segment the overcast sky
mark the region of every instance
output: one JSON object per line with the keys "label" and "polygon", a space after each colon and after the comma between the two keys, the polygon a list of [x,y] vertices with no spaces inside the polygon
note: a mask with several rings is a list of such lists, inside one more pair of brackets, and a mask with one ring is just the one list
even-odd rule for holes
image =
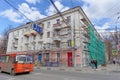
{"label": "overcast sky", "polygon": [[[84,11],[88,17],[91,21],[94,26],[98,29],[103,29],[114,28],[116,25],[117,18],[120,16],[120,1],[118,0],[53,0],[55,4],[57,7],[61,12],[76,6],[80,6]],[[10,4],[11,4],[15,7],[30,19],[34,21],[35,20],[41,19],[47,16],[49,16],[53,14],[55,14],[55,10],[51,3],[50,4],[50,0],[8,0]],[[10,6],[3,0],[0,0],[0,32],[0,36],[6,27],[7,28],[8,26],[17,27],[23,24],[24,24],[29,21],[29,20],[25,18],[25,17]],[[117,24],[119,28],[119,22],[120,24],[119,18]],[[99,30],[99,32],[104,31],[106,30]]]}

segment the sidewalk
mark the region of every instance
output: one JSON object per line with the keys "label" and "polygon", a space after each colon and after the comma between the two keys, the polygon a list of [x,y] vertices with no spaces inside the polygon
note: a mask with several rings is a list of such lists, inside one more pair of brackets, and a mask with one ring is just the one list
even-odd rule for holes
{"label": "sidewalk", "polygon": [[105,67],[101,66],[98,66],[98,69],[93,69],[90,67],[81,67],[83,68],[79,67],[41,67],[39,68],[35,67],[35,68],[43,70],[56,70],[60,71],[58,70],[63,71],[72,71],[81,72],[88,73],[101,72],[105,72],[116,71],[120,71],[120,66],[111,64],[109,64]]}

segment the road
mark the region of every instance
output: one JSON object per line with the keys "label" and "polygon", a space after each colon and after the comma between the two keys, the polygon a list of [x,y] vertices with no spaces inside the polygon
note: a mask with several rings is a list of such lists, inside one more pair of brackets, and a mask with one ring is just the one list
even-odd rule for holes
{"label": "road", "polygon": [[118,73],[114,72],[99,73],[86,73],[78,72],[64,71],[49,70],[45,70],[35,69],[34,72],[27,74],[29,73],[25,74],[19,74],[15,76],[12,76],[8,74],[4,73],[0,73],[0,80],[120,80],[120,75],[119,77],[120,72],[116,72]]}

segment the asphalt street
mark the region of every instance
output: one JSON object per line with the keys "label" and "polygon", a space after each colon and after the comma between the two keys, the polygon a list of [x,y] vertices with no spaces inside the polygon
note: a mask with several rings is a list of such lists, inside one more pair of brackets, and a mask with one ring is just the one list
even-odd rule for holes
{"label": "asphalt street", "polygon": [[35,69],[34,72],[30,73],[23,74],[19,74],[15,76],[12,76],[6,73],[0,73],[0,80],[120,80],[120,72],[106,72],[96,73],[98,72],[94,73],[88,73],[76,72],[68,71],[64,71],[60,70],[62,71],[50,70],[45,70]]}

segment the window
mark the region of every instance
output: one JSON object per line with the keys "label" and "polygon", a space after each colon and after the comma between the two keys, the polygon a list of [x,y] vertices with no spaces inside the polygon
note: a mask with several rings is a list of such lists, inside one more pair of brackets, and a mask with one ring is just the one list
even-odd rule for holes
{"label": "window", "polygon": [[47,48],[50,48],[50,43],[47,43]]}
{"label": "window", "polygon": [[57,48],[60,48],[60,42],[57,42],[56,45]]}
{"label": "window", "polygon": [[39,44],[39,48],[42,49],[43,45],[43,43],[41,41]]}
{"label": "window", "polygon": [[50,28],[50,22],[47,23],[47,28]]}
{"label": "window", "polygon": [[61,61],[60,60],[60,53],[57,53],[57,62]]}
{"label": "window", "polygon": [[0,62],[9,62],[9,56],[0,56]]}
{"label": "window", "polygon": [[50,32],[47,32],[47,38],[50,38]]}
{"label": "window", "polygon": [[33,40],[36,40],[36,35],[33,35]]}
{"label": "window", "polygon": [[37,49],[36,48],[36,44],[33,44],[33,50]]}
{"label": "window", "polygon": [[85,44],[84,48],[86,49],[87,47]]}
{"label": "window", "polygon": [[22,45],[21,47],[21,52],[22,50]]}
{"label": "window", "polygon": [[68,47],[72,46],[71,45],[71,40],[68,40],[67,43],[68,43]]}
{"label": "window", "polygon": [[71,23],[71,16],[67,16],[67,22],[69,26]]}
{"label": "window", "polygon": [[22,35],[24,32],[24,28],[22,31]]}
{"label": "window", "polygon": [[42,24],[42,29],[44,29],[44,24]]}
{"label": "window", "polygon": [[49,53],[46,53],[46,60],[49,61]]}
{"label": "window", "polygon": [[40,34],[40,39],[44,38],[43,37],[43,34]]}
{"label": "window", "polygon": [[21,38],[21,42],[23,42],[23,38]]}
{"label": "window", "polygon": [[28,45],[26,45],[26,49],[29,50]]}
{"label": "window", "polygon": [[60,19],[55,20],[57,21],[57,24],[60,24]]}
{"label": "window", "polygon": [[19,31],[17,31],[17,35],[19,36]]}
{"label": "window", "polygon": [[29,37],[25,37],[27,38],[27,41],[29,41]]}

